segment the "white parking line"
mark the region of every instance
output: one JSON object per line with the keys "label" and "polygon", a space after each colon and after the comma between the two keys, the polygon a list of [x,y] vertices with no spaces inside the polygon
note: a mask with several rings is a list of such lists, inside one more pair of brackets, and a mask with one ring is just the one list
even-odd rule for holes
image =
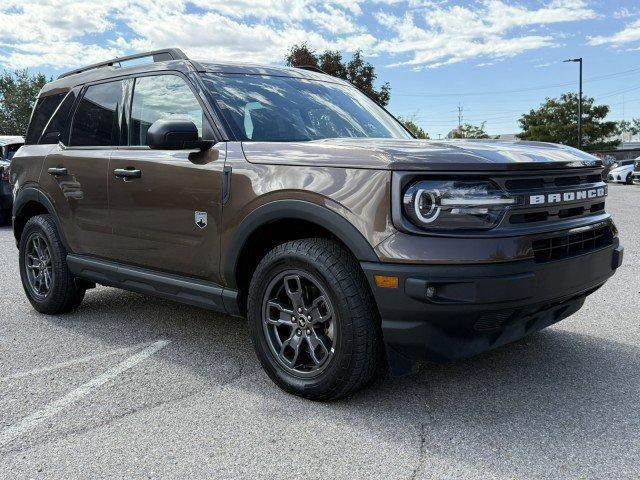
{"label": "white parking line", "polygon": [[169,341],[161,340],[153,343],[143,350],[133,355],[124,361],[68,393],[63,397],[48,404],[43,408],[24,418],[16,424],[11,426],[0,432],[0,447],[4,446],[35,427],[46,419],[55,415],[61,411],[66,407],[76,402],[104,384],[113,379],[120,374],[133,367],[169,344]]}
{"label": "white parking line", "polygon": [[97,359],[113,355],[125,353],[139,349],[149,344],[149,342],[145,342],[134,345],[87,356],[77,358],[67,361],[54,364],[44,367],[37,368],[26,371],[14,373],[0,379],[0,383],[12,380],[23,378],[28,376],[35,375],[71,366],[76,364],[85,363]]}

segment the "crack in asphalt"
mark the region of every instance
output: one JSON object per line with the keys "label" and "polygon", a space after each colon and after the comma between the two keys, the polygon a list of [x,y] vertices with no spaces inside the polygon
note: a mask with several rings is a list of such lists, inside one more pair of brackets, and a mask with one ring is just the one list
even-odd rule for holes
{"label": "crack in asphalt", "polygon": [[[422,392],[421,397],[425,402],[424,405],[424,414],[427,420],[419,423],[418,426],[418,441],[419,439],[418,457],[414,468],[409,478],[411,480],[415,480],[421,477],[425,470],[428,450],[427,445],[427,429],[435,424],[435,418],[433,412],[434,399],[428,385],[425,385],[424,391]],[[420,366],[420,371],[422,371],[424,367]]]}
{"label": "crack in asphalt", "polygon": [[426,433],[427,423],[421,423],[419,430],[419,438],[420,442],[419,447],[419,454],[417,463],[410,477],[410,480],[416,480],[424,471],[426,460],[427,447],[426,446]]}

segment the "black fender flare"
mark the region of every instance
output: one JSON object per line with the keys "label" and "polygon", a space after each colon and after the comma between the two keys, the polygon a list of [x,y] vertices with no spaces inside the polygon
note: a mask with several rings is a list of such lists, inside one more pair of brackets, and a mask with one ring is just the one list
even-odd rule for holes
{"label": "black fender flare", "polygon": [[12,211],[14,236],[16,240],[16,245],[19,246],[20,239],[16,227],[17,226],[15,220],[20,214],[25,205],[30,202],[36,202],[42,205],[48,212],[51,216],[55,224],[62,243],[68,252],[72,253],[61,226],[60,220],[50,199],[39,189],[33,186],[29,186],[21,189],[16,196],[13,205]]}
{"label": "black fender flare", "polygon": [[236,272],[242,252],[250,236],[259,228],[274,221],[288,219],[297,219],[314,223],[332,232],[340,241],[344,243],[359,261],[378,262],[379,258],[372,247],[359,230],[341,215],[332,210],[314,203],[301,200],[276,200],[259,207],[248,215],[236,228],[224,259],[223,266],[223,272],[226,282],[230,288],[237,288],[236,279]]}

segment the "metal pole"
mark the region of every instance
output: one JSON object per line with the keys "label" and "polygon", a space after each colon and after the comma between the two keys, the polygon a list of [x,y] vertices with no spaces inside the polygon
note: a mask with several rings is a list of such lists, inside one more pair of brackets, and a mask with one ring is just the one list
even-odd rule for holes
{"label": "metal pole", "polygon": [[578,60],[579,62],[579,100],[578,123],[578,147],[582,149],[582,139],[583,135],[582,126],[582,75],[583,60],[581,56]]}
{"label": "metal pole", "polygon": [[579,63],[579,88],[578,123],[578,148],[582,148],[583,129],[582,128],[582,73],[583,59],[581,56],[580,58],[568,59],[562,62],[575,62]]}

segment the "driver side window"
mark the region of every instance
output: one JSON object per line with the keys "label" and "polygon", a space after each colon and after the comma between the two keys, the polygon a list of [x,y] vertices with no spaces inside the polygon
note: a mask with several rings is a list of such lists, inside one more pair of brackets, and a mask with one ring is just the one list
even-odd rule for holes
{"label": "driver side window", "polygon": [[198,129],[199,137],[203,138],[203,127],[206,121],[202,108],[190,88],[183,79],[175,75],[142,76],[136,79],[134,89],[131,110],[131,115],[129,127],[129,146],[142,146],[147,145],[147,130],[158,119],[185,120],[192,121]]}

